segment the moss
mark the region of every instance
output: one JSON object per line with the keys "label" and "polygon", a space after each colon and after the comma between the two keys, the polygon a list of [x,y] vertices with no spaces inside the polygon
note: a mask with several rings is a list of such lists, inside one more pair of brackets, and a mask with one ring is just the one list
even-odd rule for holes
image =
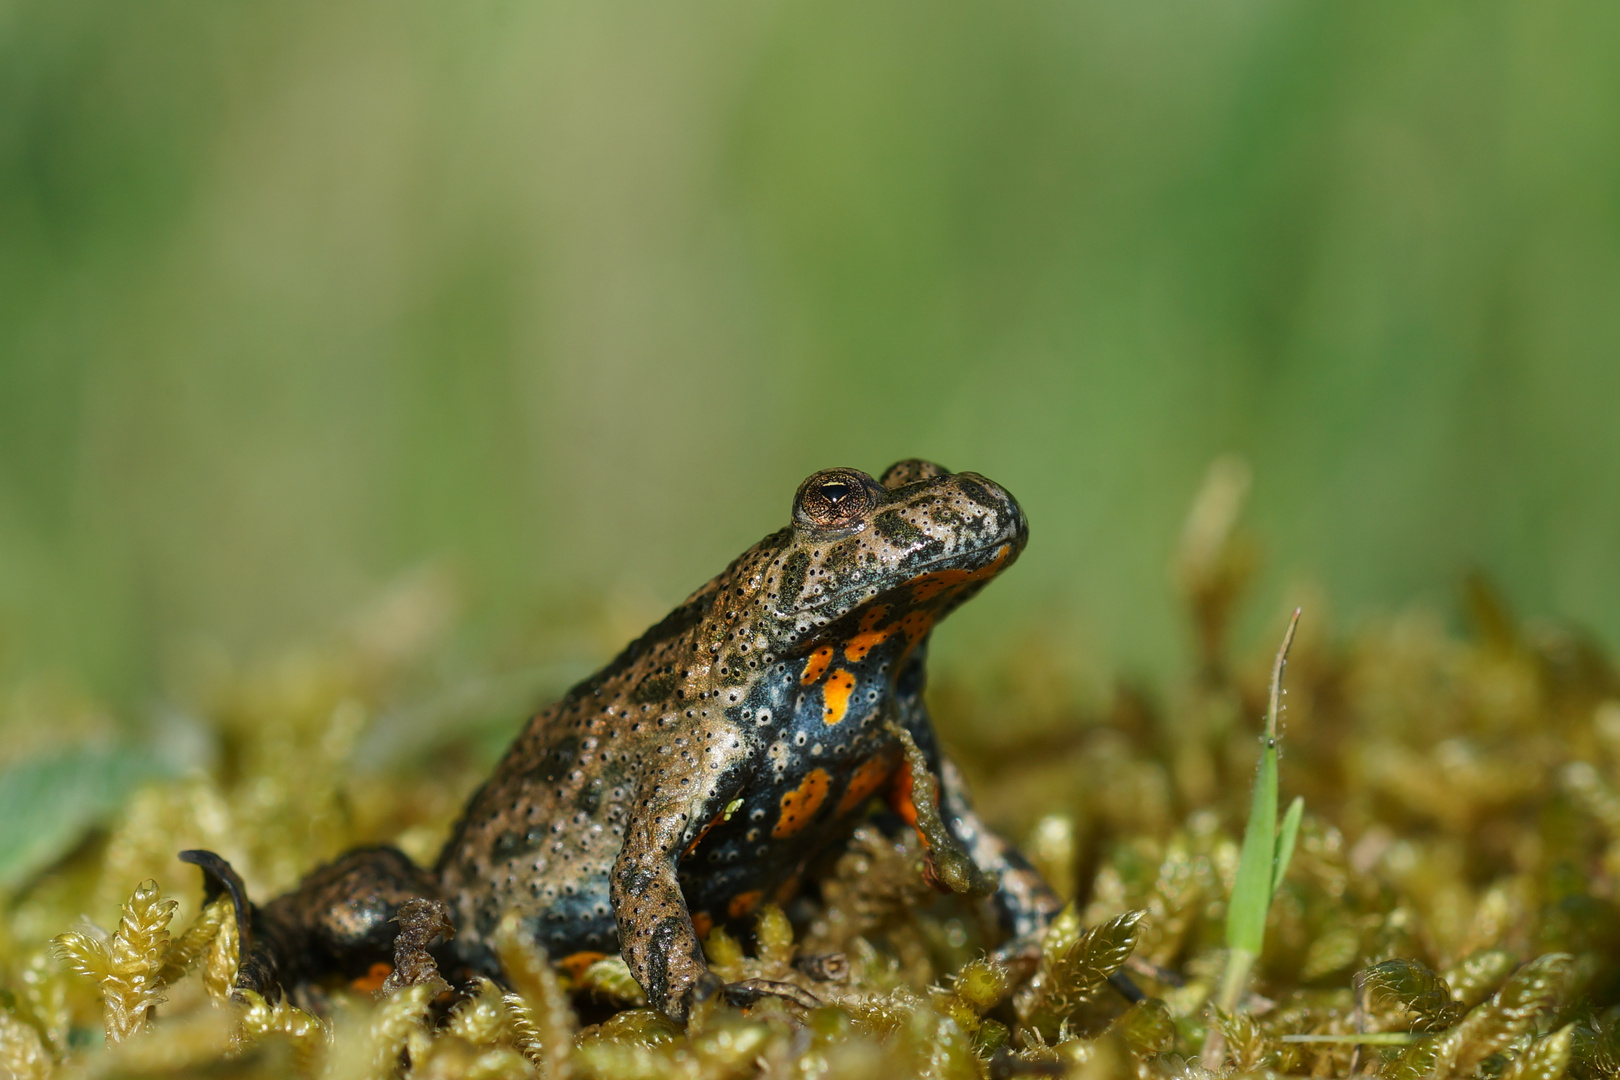
{"label": "moss", "polygon": [[[984,956],[991,932],[972,896],[942,897],[926,883],[926,854],[915,838],[862,823],[825,865],[816,898],[763,909],[751,935],[712,931],[704,948],[724,978],[792,983],[823,1003],[807,1010],[770,997],[742,1010],[711,1000],[684,1031],[648,1009],[620,959],[600,960],[573,985],[515,932],[497,940],[510,988],[481,982],[460,1002],[437,1001],[432,983],[373,998],[337,993],[329,1016],[225,994],[236,959],[235,927],[220,905],[197,911],[198,885],[172,858],[187,846],[221,849],[264,897],[344,846],[383,840],[428,857],[480,769],[455,752],[408,776],[364,777],[348,765],[356,741],[399,688],[413,655],[357,641],[212,678],[192,703],[216,733],[221,751],[211,768],[141,787],[107,829],[12,894],[0,925],[0,1070],[21,1077],[127,1074],[609,1078],[1076,1076],[1195,1080],[1210,1033],[1221,1032],[1218,1074],[1617,1080],[1620,1069],[1620,677],[1589,641],[1558,627],[1518,625],[1481,584],[1471,588],[1480,634],[1458,637],[1425,612],[1406,613],[1339,639],[1308,610],[1291,666],[1281,774],[1284,799],[1303,794],[1308,809],[1290,869],[1273,903],[1252,991],[1230,1014],[1210,1008],[1264,703],[1268,648],[1234,658],[1229,623],[1254,551],[1216,490],[1195,515],[1179,575],[1201,653],[1187,682],[1158,697],[1131,687],[1089,712],[1040,648],[1020,649],[991,688],[946,683],[934,697],[943,737],[967,766],[982,808],[1025,846],[1071,904],[1046,935],[1032,976]],[[1132,1006],[1106,980],[1123,969],[1149,996]]]}

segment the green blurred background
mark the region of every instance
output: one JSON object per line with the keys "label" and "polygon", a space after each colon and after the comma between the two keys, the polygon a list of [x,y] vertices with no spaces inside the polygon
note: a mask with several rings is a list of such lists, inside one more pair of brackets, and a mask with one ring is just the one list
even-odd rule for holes
{"label": "green blurred background", "polygon": [[1600,2],[1334,4],[917,0],[649,4],[10,0],[0,7],[0,659],[10,682],[57,672],[126,707],[155,699],[175,644],[204,638],[240,655],[321,637],[397,576],[430,562],[454,576],[476,641],[517,640],[555,613],[608,597],[628,635],[784,520],[797,481],[815,468],[925,455],[1002,480],[1028,507],[1034,538],[1022,564],[942,633],[942,651],[960,659],[1043,626],[1103,670],[1170,671],[1188,652],[1168,570],[1184,513],[1211,458],[1235,450],[1254,464],[1253,526],[1268,554],[1253,608],[1266,620],[1300,582],[1320,585],[1339,621],[1417,601],[1447,606],[1463,571],[1484,568],[1521,610],[1568,615],[1620,640],[1620,9]]}

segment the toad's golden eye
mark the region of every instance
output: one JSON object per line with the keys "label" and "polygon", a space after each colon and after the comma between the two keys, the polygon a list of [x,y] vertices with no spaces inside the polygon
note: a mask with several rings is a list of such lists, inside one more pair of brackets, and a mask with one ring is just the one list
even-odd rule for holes
{"label": "toad's golden eye", "polygon": [[816,529],[844,529],[858,524],[864,515],[881,498],[883,489],[867,474],[854,469],[831,469],[816,473],[801,484],[794,503],[794,517],[799,524]]}

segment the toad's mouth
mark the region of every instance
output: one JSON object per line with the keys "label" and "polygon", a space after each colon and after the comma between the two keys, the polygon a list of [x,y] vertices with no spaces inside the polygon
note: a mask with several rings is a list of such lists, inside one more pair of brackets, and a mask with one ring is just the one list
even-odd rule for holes
{"label": "toad's mouth", "polygon": [[[969,583],[987,581],[998,575],[1010,562],[1013,554],[1013,543],[1004,540],[972,551],[959,551],[938,556],[910,569],[906,577],[884,587],[869,585],[813,596],[790,611],[777,610],[776,614],[785,618],[812,617],[817,625],[825,625],[883,596],[911,588],[913,603],[924,603],[946,590]],[[817,614],[827,607],[841,608],[837,615],[830,618]]]}
{"label": "toad's mouth", "polygon": [[940,559],[927,564],[900,587],[911,589],[913,603],[924,603],[940,593],[969,583],[986,581],[996,576],[1008,564],[1012,545],[1004,543],[997,547],[992,559],[974,568],[957,566],[940,569],[927,569],[950,560]]}
{"label": "toad's mouth", "polygon": [[[914,569],[912,577],[901,583],[901,587],[913,585],[931,573],[946,573],[957,572],[992,577],[1005,565],[1012,545],[1005,540],[994,545],[988,545],[970,552],[943,555],[927,561]],[[963,562],[971,560],[979,556],[988,556],[987,560],[976,567],[962,566]]]}

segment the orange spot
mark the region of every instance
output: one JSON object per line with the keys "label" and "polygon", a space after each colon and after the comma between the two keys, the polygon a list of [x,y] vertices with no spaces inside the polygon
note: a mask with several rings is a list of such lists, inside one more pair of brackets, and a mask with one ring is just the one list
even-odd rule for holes
{"label": "orange spot", "polygon": [[697,936],[701,939],[707,938],[713,927],[713,918],[705,911],[692,913],[691,920]]}
{"label": "orange spot", "polygon": [[866,611],[860,620],[858,632],[844,644],[844,655],[852,662],[859,663],[872,648],[891,637],[897,628],[894,624],[879,629],[878,625],[889,612],[888,606],[879,604]]}
{"label": "orange spot", "polygon": [[909,644],[915,646],[931,629],[935,620],[934,613],[925,609],[919,609],[908,614],[899,622],[899,628],[906,634]]}
{"label": "orange spot", "polygon": [[776,903],[786,906],[798,893],[801,882],[800,876],[795,874],[784,882],[775,890],[774,897]]}
{"label": "orange spot", "polygon": [[757,906],[763,895],[761,890],[751,890],[738,894],[729,901],[727,909],[728,916],[733,919],[740,918],[750,912]]}
{"label": "orange spot", "polygon": [[772,838],[784,838],[795,834],[807,824],[826,799],[830,783],[829,774],[823,769],[818,768],[811,771],[796,789],[781,796],[781,816],[772,831]]}
{"label": "orange spot", "polygon": [[829,725],[834,725],[840,722],[847,714],[850,697],[856,686],[856,677],[850,672],[842,668],[835,671],[828,679],[824,689],[824,721]]}
{"label": "orange spot", "polygon": [[382,986],[393,971],[393,966],[385,962],[375,962],[369,968],[367,974],[353,980],[350,985],[356,992],[375,993],[381,990]]}
{"label": "orange spot", "polygon": [[598,961],[604,958],[605,954],[597,951],[580,951],[569,955],[557,961],[557,966],[564,970],[577,982],[582,978],[586,970]]}
{"label": "orange spot", "polygon": [[831,646],[822,646],[811,653],[801,676],[801,685],[809,685],[817,681],[826,670],[835,652]]}
{"label": "orange spot", "polygon": [[873,757],[860,764],[851,774],[846,789],[838,804],[836,812],[840,815],[850,812],[866,801],[889,779],[894,769],[895,760],[893,753],[884,753]]}
{"label": "orange spot", "polygon": [[964,570],[956,569],[936,571],[920,575],[911,582],[914,602],[923,603],[947,589],[970,582],[989,579],[999,573],[1010,549],[1008,545],[1003,545],[992,562],[976,570]]}
{"label": "orange spot", "polygon": [[845,643],[844,650],[846,656],[851,662],[858,663],[869,653],[871,649],[887,640],[901,627],[901,623],[894,623],[882,628],[856,634]]}
{"label": "orange spot", "polygon": [[685,858],[692,853],[711,830],[725,818],[724,809],[715,815],[700,831],[684,850],[681,857]]}
{"label": "orange spot", "polygon": [[918,814],[913,798],[913,781],[911,771],[908,765],[904,763],[895,771],[893,783],[888,794],[888,800],[894,811],[916,831],[925,849],[929,846],[928,836],[918,827]]}

